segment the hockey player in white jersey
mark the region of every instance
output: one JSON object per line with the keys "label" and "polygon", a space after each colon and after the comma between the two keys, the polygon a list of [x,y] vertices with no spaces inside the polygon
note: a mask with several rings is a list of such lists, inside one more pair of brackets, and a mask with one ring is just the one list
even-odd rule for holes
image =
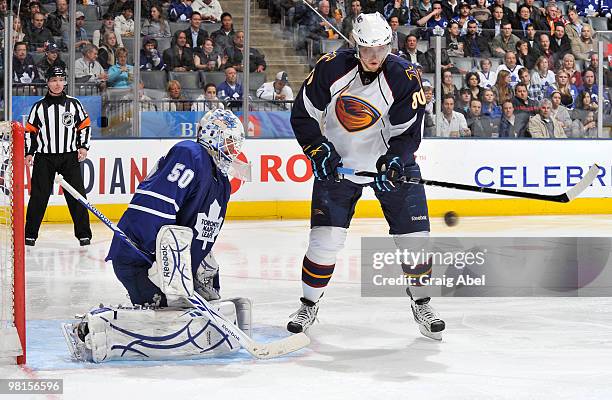
{"label": "hockey player in white jersey", "polygon": [[[398,182],[401,177],[420,177],[420,170],[413,157],[421,141],[426,100],[415,66],[391,53],[392,30],[379,13],[359,15],[354,22],[352,34],[356,46],[352,49],[345,49],[323,55],[304,83],[295,101],[290,120],[297,139],[311,163],[315,179],[313,187],[309,244],[302,266],[303,303],[286,328],[292,332],[303,332],[315,322],[321,297],[332,276],[337,254],[343,247],[356,204],[362,193],[362,186],[369,178],[352,176],[347,179],[339,179],[336,169],[340,166],[367,171],[376,168],[378,173],[372,185],[397,246],[401,248],[403,238],[428,235],[430,228],[424,188],[419,185],[402,185]],[[421,332],[428,337],[440,340],[445,324],[429,304],[430,298],[415,298],[411,297],[412,312]],[[412,266],[411,275],[430,274],[430,266]]]}
{"label": "hockey player in white jersey", "polygon": [[[227,353],[240,349],[235,339],[220,328],[193,301],[194,291],[207,300],[219,300],[218,266],[212,254],[212,249],[222,225],[230,195],[230,184],[227,175],[229,167],[235,162],[244,139],[244,131],[240,120],[229,111],[217,109],[206,114],[198,125],[197,141],[187,140],[175,144],[138,187],[118,226],[141,251],[137,251],[118,235],[114,236],[107,259],[112,261],[115,274],[127,290],[133,307],[97,307],[87,313],[76,323],[63,325],[63,330],[71,354],[78,360],[100,362],[117,359],[126,360],[134,359],[147,360],[196,358]],[[247,333],[250,328],[250,302],[246,299],[239,298],[216,302],[215,307]]]}

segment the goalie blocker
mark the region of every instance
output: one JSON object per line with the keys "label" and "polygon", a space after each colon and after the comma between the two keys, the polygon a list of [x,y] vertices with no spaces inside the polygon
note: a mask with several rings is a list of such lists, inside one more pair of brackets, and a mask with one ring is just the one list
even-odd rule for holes
{"label": "goalie blocker", "polygon": [[[193,234],[189,227],[166,225],[159,230],[156,240],[156,261],[149,270],[149,279],[160,290],[167,301],[168,308],[160,308],[158,303],[150,306],[122,307],[101,307],[93,309],[75,323],[62,326],[69,350],[75,360],[101,362],[118,359],[127,360],[152,360],[189,359],[216,356],[237,351],[241,346],[235,338],[220,327],[199,309],[193,307],[188,298],[194,295],[194,279],[192,275],[190,249]],[[249,299],[241,298],[233,298],[211,303],[214,308],[249,335],[251,323],[251,303]],[[195,286],[200,287],[202,283],[196,281]]]}

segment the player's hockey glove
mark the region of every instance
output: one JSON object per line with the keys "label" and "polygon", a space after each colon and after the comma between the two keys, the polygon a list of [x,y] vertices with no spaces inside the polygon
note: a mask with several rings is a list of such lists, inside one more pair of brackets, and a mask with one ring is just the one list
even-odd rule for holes
{"label": "player's hockey glove", "polygon": [[391,192],[399,190],[401,184],[400,180],[403,175],[403,161],[397,156],[387,154],[380,156],[376,164],[378,174],[374,179],[374,183],[373,185],[376,190],[383,192]]}
{"label": "player's hockey glove", "polygon": [[311,163],[314,177],[318,180],[328,180],[330,179],[339,180],[337,169],[341,164],[341,158],[335,149],[333,144],[323,137],[322,139],[312,144],[303,146],[303,151]]}

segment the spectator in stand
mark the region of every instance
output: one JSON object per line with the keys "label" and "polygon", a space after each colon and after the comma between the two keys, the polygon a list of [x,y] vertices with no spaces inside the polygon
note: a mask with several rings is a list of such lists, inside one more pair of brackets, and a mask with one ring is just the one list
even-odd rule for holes
{"label": "spectator in stand", "polygon": [[527,113],[531,115],[535,115],[538,111],[539,105],[534,101],[528,98],[528,94],[529,94],[527,86],[523,83],[519,83],[514,87],[515,95],[512,101],[514,108],[516,114],[523,112]]}
{"label": "spectator in stand", "polygon": [[53,35],[48,28],[44,27],[45,19],[44,15],[38,12],[33,15],[31,24],[30,29],[26,31],[25,40],[28,44],[30,51],[35,52],[41,53],[46,51],[46,47],[47,43],[53,41]]}
{"label": "spectator in stand", "polygon": [[95,46],[100,47],[100,43],[101,39],[105,37],[106,33],[111,32],[115,34],[116,41],[118,47],[124,47],[121,38],[121,32],[119,28],[115,25],[114,17],[108,13],[103,16],[102,23],[100,29],[94,31],[93,36],[92,42]]}
{"label": "spectator in stand", "polygon": [[537,32],[535,26],[531,24],[527,26],[527,37],[523,39],[529,44],[530,51],[535,51],[537,57],[539,53],[536,50],[538,46]]}
{"label": "spectator in stand", "polygon": [[385,1],[383,0],[364,0],[363,8],[363,12],[367,14],[372,13],[378,12],[382,14],[384,10]]}
{"label": "spectator in stand", "polygon": [[428,15],[432,12],[432,0],[416,0],[416,5],[413,4],[413,6],[411,9],[411,25],[417,24],[417,21]]}
{"label": "spectator in stand", "polygon": [[[333,25],[335,29],[339,32],[343,31],[342,30],[342,25],[344,17],[343,14],[342,10],[338,8],[337,8],[333,10],[333,15],[334,21]],[[389,24],[391,25],[390,18],[389,20]]]}
{"label": "spectator in stand", "polygon": [[149,17],[144,20],[141,31],[141,35],[145,36],[162,37],[171,37],[171,33],[170,28],[168,22],[164,19],[158,6],[152,6],[149,13]]}
{"label": "spectator in stand", "polygon": [[548,60],[544,57],[540,56],[536,62],[535,70],[532,72],[531,80],[534,85],[540,85],[544,93],[548,93],[551,87],[555,87],[556,83],[555,79],[555,75],[553,71],[549,70]]}
{"label": "spectator in stand", "polygon": [[527,41],[520,40],[516,46],[516,51],[517,63],[522,66],[530,70],[535,67],[536,59],[534,52],[530,51],[529,45]]}
{"label": "spectator in stand", "polygon": [[443,11],[443,17],[448,21],[459,15],[460,8],[461,4],[458,0],[442,0],[441,3]]}
{"label": "spectator in stand", "polygon": [[192,4],[192,0],[172,0],[171,4],[168,11],[168,20],[172,22],[181,21],[186,21],[191,19],[193,11]]}
{"label": "spectator in stand", "polygon": [[496,101],[494,92],[490,89],[484,89],[482,97],[482,115],[486,116],[497,121],[498,122],[502,115],[501,108]]}
{"label": "spectator in stand", "polygon": [[46,23],[46,27],[50,30],[53,36],[62,36],[69,28],[69,22],[68,5],[67,0],[56,0],[56,10],[48,15]]}
{"label": "spectator in stand", "polygon": [[495,37],[491,42],[489,46],[492,55],[496,57],[503,58],[507,52],[516,50],[516,44],[520,39],[512,33],[512,24],[507,21],[501,23],[502,25],[501,34]]}
{"label": "spectator in stand", "polygon": [[550,48],[550,36],[546,33],[542,33],[539,37],[538,45],[537,50],[540,56],[542,56],[546,58],[548,62],[550,67],[554,67],[557,61],[554,57],[554,54]]}
{"label": "spectator in stand", "polygon": [[467,32],[467,22],[476,20],[470,15],[470,5],[467,3],[461,3],[460,8],[459,15],[451,19],[449,22],[458,22],[460,30],[460,35],[465,35]]}
{"label": "spectator in stand", "polygon": [[59,67],[66,71],[66,66],[65,62],[61,60],[60,55],[60,50],[56,43],[50,42],[45,53],[45,57],[38,61],[36,65],[40,77],[46,76],[48,69],[54,67]]}
{"label": "spectator in stand", "polygon": [[108,79],[108,83],[110,87],[116,87],[120,88],[125,87],[130,87],[133,81],[133,66],[127,64],[128,50],[124,48],[119,48],[116,53],[117,62],[109,68]]}
{"label": "spectator in stand", "polygon": [[211,111],[217,109],[225,109],[223,104],[217,97],[217,89],[213,83],[209,83],[205,85],[203,94],[196,98],[196,102],[193,103],[191,107],[191,111],[205,112]]}
{"label": "spectator in stand", "polygon": [[569,137],[578,138],[597,138],[598,136],[597,122],[596,117],[596,112],[586,112],[584,118],[576,119],[572,121],[571,133],[570,133]]}
{"label": "spectator in stand", "polygon": [[338,35],[330,29],[333,22],[333,18],[330,13],[330,6],[328,0],[320,0],[318,4],[318,12],[326,20],[321,20],[320,17],[313,13],[308,25],[306,27],[306,36],[313,41],[313,47],[315,54],[320,54],[321,50],[320,40],[325,39],[338,39]]}
{"label": "spectator in stand", "polygon": [[536,0],[525,0],[523,4],[524,5],[525,5],[529,8],[530,12],[530,16],[533,21],[535,21],[535,26],[538,27],[543,23],[544,17],[543,12],[539,7],[534,5],[535,1]]}
{"label": "spectator in stand", "polygon": [[[590,95],[591,101],[594,107],[600,104],[599,97],[599,93],[598,86],[595,82],[595,74],[592,70],[586,69],[582,73],[582,85],[579,89],[581,93],[587,93]],[[607,110],[610,104],[608,95],[604,88],[604,109]]]}
{"label": "spectator in stand", "polygon": [[568,110],[573,110],[575,106],[575,101],[578,94],[578,90],[575,85],[571,84],[569,74],[563,71],[559,71],[556,75],[556,86],[549,88],[549,94],[556,90],[561,94],[561,104],[568,108]]}
{"label": "spectator in stand", "polygon": [[214,43],[211,38],[206,38],[203,43],[201,47],[194,49],[194,64],[197,70],[210,71],[219,71],[223,63],[227,62],[227,57],[221,58],[220,54],[215,50]]}
{"label": "spectator in stand", "polygon": [[410,12],[409,8],[405,5],[403,0],[390,0],[385,6],[383,10],[383,14],[385,19],[389,20],[393,16],[398,17],[399,23],[402,25],[409,25],[410,21]]}
{"label": "spectator in stand", "polygon": [[221,6],[218,0],[194,0],[192,4],[192,10],[200,13],[202,17],[202,21],[206,23],[215,23],[220,21],[222,17],[223,11]]}
{"label": "spectator in stand", "polygon": [[107,31],[104,35],[102,40],[98,49],[98,61],[106,71],[107,70],[116,63],[116,51],[120,48],[117,43],[117,37],[113,31]]}
{"label": "spectator in stand", "polygon": [[237,74],[236,70],[232,67],[225,68],[225,74],[226,80],[218,85],[217,88],[218,97],[222,100],[229,103],[231,106],[235,107],[239,106],[239,101],[242,100],[243,93],[243,89],[241,84],[237,80]]}
{"label": "spectator in stand", "polygon": [[[499,18],[507,21],[511,21],[515,20],[515,15],[513,11],[508,7],[506,5],[504,0],[494,0],[489,8],[493,15],[496,7],[500,7],[502,10],[502,16],[503,17]],[[500,33],[496,33],[496,35],[498,34]]]}
{"label": "spectator in stand", "polygon": [[406,35],[405,44],[405,52],[401,54],[401,57],[405,59],[414,64],[422,64],[426,62],[424,58],[426,54],[417,49],[418,41],[416,35],[412,34]]}
{"label": "spectator in stand", "polygon": [[[108,9],[107,8],[107,13],[109,13],[115,17],[121,15],[126,4],[131,4],[133,7],[133,0],[114,0],[116,1],[112,1]],[[143,1],[142,4],[143,7],[142,12],[145,13],[150,2],[146,1]]]}
{"label": "spectator in stand", "polygon": [[481,87],[486,88],[492,88],[496,84],[497,76],[497,71],[491,71],[492,65],[491,60],[487,58],[484,58],[479,61],[480,69],[477,73],[478,73]]}
{"label": "spectator in stand", "polygon": [[571,46],[572,52],[577,59],[582,60],[588,60],[589,54],[597,51],[597,44],[592,38],[592,27],[589,25],[584,25],[581,31],[580,39],[576,39],[571,42]]}
{"label": "spectator in stand", "polygon": [[483,32],[483,36],[490,40],[500,35],[502,28],[502,23],[508,20],[503,20],[503,7],[495,5],[491,9],[492,14],[492,18],[486,21],[482,24]]}
{"label": "spectator in stand", "polygon": [[[231,66],[238,71],[242,72],[244,69],[243,61],[244,43],[244,31],[237,31],[233,38],[234,42],[234,46],[226,49],[227,60],[225,66]],[[251,46],[249,57],[249,72],[263,72],[266,67],[265,56],[257,49]]]}
{"label": "spectator in stand", "polygon": [[200,27],[202,22],[201,16],[199,12],[193,12],[190,22],[190,27],[183,31],[186,35],[187,39],[187,46],[193,49],[200,47],[203,43],[205,39],[209,37],[208,32]]}
{"label": "spectator in stand", "polygon": [[559,9],[554,1],[549,1],[546,7],[546,17],[544,20],[544,24],[547,31],[552,35],[554,34],[555,30],[556,24],[560,24],[564,26],[568,23],[563,17]]}
{"label": "spectator in stand", "polygon": [[468,22],[467,29],[467,34],[461,37],[460,40],[463,45],[463,52],[465,57],[477,57],[477,58],[489,56],[488,40],[484,37],[479,34],[478,29],[478,23],[473,20]]}
{"label": "spectator in stand", "polygon": [[510,72],[506,70],[501,70],[497,75],[496,82],[492,89],[495,94],[496,98],[498,99],[498,103],[502,104],[507,101],[512,101],[514,95],[512,87],[510,84],[511,80],[511,76]]}
{"label": "spectator in stand", "polygon": [[[459,98],[459,91],[453,82],[452,72],[447,70],[443,72],[441,85],[442,91],[442,97],[449,95],[454,97],[452,98]],[[453,104],[454,106],[454,101]]]}
{"label": "spectator in stand", "polygon": [[140,51],[140,69],[145,71],[160,70],[165,70],[166,66],[163,60],[162,56],[157,48],[158,45],[156,40],[153,38],[147,38],[144,42],[143,47]]}
{"label": "spectator in stand", "polygon": [[565,26],[566,34],[570,41],[570,43],[575,40],[579,40],[583,26],[587,25],[581,19],[576,10],[572,8],[568,12],[569,23]]}
{"label": "spectator in stand", "polygon": [[20,42],[24,41],[25,37],[25,33],[23,31],[21,23],[21,18],[20,20],[19,16],[14,16],[13,19],[13,45],[18,42]]}
{"label": "spectator in stand", "polygon": [[399,52],[405,52],[406,48],[406,35],[398,31],[399,21],[397,16],[393,16],[388,19],[388,22],[392,30],[391,51],[392,53],[397,55],[402,54]]}
{"label": "spectator in stand", "polygon": [[571,43],[569,39],[566,34],[565,27],[566,26],[559,22],[555,24],[555,29],[551,41],[550,48],[554,55],[554,58],[558,60],[563,58],[567,54],[571,53]]}
{"label": "spectator in stand", "polygon": [[33,25],[33,20],[36,13],[43,13],[43,19],[45,14],[42,11],[40,2],[36,1],[30,1],[28,5],[27,1],[22,3],[22,9],[19,15],[22,17],[23,24],[24,30],[26,33],[32,29]]}
{"label": "spectator in stand", "polygon": [[583,17],[596,17],[600,16],[603,1],[599,0],[575,0],[575,4],[576,10],[579,15]]}
{"label": "spectator in stand", "polygon": [[469,89],[472,99],[481,99],[482,91],[480,85],[480,80],[479,75],[475,72],[468,72],[465,76],[465,80],[466,88]]}
{"label": "spectator in stand", "polygon": [[441,115],[436,118],[436,124],[438,127],[440,137],[456,137],[454,138],[469,136],[471,135],[469,128],[468,128],[466,119],[461,113],[454,111],[455,101],[451,95],[447,95],[443,96],[442,111]]}
{"label": "spectator in stand", "polygon": [[534,103],[539,104],[544,97],[545,93],[543,89],[540,85],[536,84],[532,84],[531,79],[530,73],[528,69],[523,67],[519,72],[520,83],[524,84],[526,86],[528,94],[528,98],[534,102]]}
{"label": "spectator in stand", "polygon": [[512,101],[505,101],[502,105],[502,111],[503,113],[500,122],[499,137],[507,137],[512,138],[523,137],[525,136],[529,115],[525,113],[517,115],[514,114],[514,109]]}
{"label": "spectator in stand", "polygon": [[285,71],[281,71],[276,74],[275,80],[271,82],[267,82],[258,88],[256,95],[259,99],[274,101],[281,101],[281,102],[294,100],[294,95],[292,90],[288,83],[288,76]]}
{"label": "spectator in stand", "polygon": [[428,81],[423,81],[423,90],[426,100],[424,122],[424,128],[423,137],[433,137],[435,130],[435,116],[434,112],[435,104],[435,100],[433,94],[433,88]]}
{"label": "spectator in stand", "polygon": [[448,24],[448,20],[444,16],[442,5],[441,1],[435,1],[432,6],[432,11],[427,15],[418,20],[416,23],[419,26],[427,28],[427,32],[425,32],[423,36],[427,38],[432,35],[442,36]]}
{"label": "spectator in stand", "polygon": [[518,72],[523,67],[517,64],[517,60],[516,55],[513,51],[507,51],[504,56],[504,63],[499,66],[497,70],[497,74],[504,70],[509,72],[511,77],[511,82],[510,84],[512,88],[519,82],[519,77]]}
{"label": "spectator in stand", "polygon": [[218,30],[211,33],[211,37],[215,43],[215,47],[219,54],[224,54],[226,49],[233,45],[233,37],[235,33],[233,27],[233,20],[231,14],[225,11],[221,16],[221,26]]}
{"label": "spectator in stand", "polygon": [[498,122],[482,114],[482,104],[480,100],[476,99],[472,99],[470,102],[469,111],[467,119],[467,124],[473,137],[488,138],[493,137],[497,130],[496,123]]}
{"label": "spectator in stand", "polygon": [[187,45],[187,36],[184,31],[179,31],[176,36],[175,43],[168,49],[163,52],[163,59],[167,69],[170,71],[179,72],[191,71],[195,70],[193,51]]}
{"label": "spectator in stand", "polygon": [[539,113],[529,119],[528,132],[532,138],[566,138],[563,127],[560,124],[551,114],[552,105],[550,100],[544,98],[539,108]]}
{"label": "spectator in stand", "polygon": [[480,24],[485,22],[492,18],[492,14],[491,10],[487,8],[487,0],[477,0],[475,5],[470,11],[470,15]]}
{"label": "spectator in stand", "polygon": [[525,5],[521,5],[518,9],[516,18],[514,21],[513,26],[514,32],[519,38],[523,39],[527,39],[527,27],[530,25],[534,25],[538,31],[540,27],[531,19],[531,13],[530,8]]}
{"label": "spectator in stand", "polygon": [[186,97],[183,96],[181,92],[181,87],[180,83],[176,80],[170,80],[167,85],[167,96],[162,99],[163,101],[161,105],[161,111],[169,111],[173,112],[180,111],[191,111],[191,104]]}
{"label": "spectator in stand", "polygon": [[[91,44],[89,40],[89,36],[87,32],[84,27],[85,21],[85,15],[80,11],[76,11],[75,15],[76,21],[75,23],[76,27],[75,45],[75,49],[82,52],[85,46]],[[62,41],[64,48],[67,48],[67,44],[70,42],[69,35],[69,30],[65,30]]]}
{"label": "spectator in stand", "polygon": [[[589,58],[589,64],[587,68],[595,73],[595,76],[597,76],[599,65],[599,55],[596,53],[591,53],[590,57]],[[604,76],[605,74],[606,69],[604,66]]]}
{"label": "spectator in stand", "polygon": [[565,134],[569,137],[572,137],[572,120],[570,116],[569,112],[567,108],[561,104],[561,94],[557,91],[553,91],[551,94],[551,102],[552,106],[551,111],[552,116],[557,119],[564,130]]}
{"label": "spectator in stand", "polygon": [[36,67],[32,56],[27,53],[27,44],[23,42],[18,42],[14,44],[13,65],[13,83],[23,83],[27,84],[36,83],[42,83],[43,81],[39,75],[38,69]]}
{"label": "spectator in stand", "polygon": [[122,37],[134,37],[134,25],[135,23],[133,17],[133,7],[131,3],[129,3],[124,5],[121,15],[116,16],[114,20],[116,29]]}
{"label": "spectator in stand", "polygon": [[84,82],[97,83],[99,88],[102,90],[106,88],[106,82],[108,78],[108,74],[104,70],[100,63],[97,61],[98,51],[96,46],[89,44],[83,47],[82,57],[76,60],[75,65],[75,77],[80,82]]}
{"label": "spectator in stand", "polygon": [[470,90],[466,88],[459,89],[459,97],[455,101],[455,111],[463,114],[467,118],[469,112],[470,102],[472,98]]}
{"label": "spectator in stand", "polygon": [[445,35],[446,41],[446,47],[448,56],[453,57],[464,57],[463,44],[460,40],[460,29],[458,21],[452,21],[447,25],[447,30]]}
{"label": "spectator in stand", "polygon": [[[362,12],[362,8],[360,0],[351,0],[351,10],[349,14],[344,18],[342,25],[342,29],[341,31],[345,37],[349,38],[353,28],[353,23],[355,18]],[[413,21],[416,19],[412,19]],[[426,0],[429,1],[431,0]]]}
{"label": "spectator in stand", "polygon": [[[141,112],[146,111],[153,111],[153,112],[157,111],[157,107],[149,96],[145,95],[144,84],[141,80],[139,83],[139,107]],[[131,102],[133,98],[133,94],[130,90],[126,95],[120,99],[127,102]]]}
{"label": "spectator in stand", "polygon": [[572,54],[566,54],[563,58],[559,71],[564,71],[569,75],[570,79],[570,83],[578,87],[582,86],[582,76],[580,72],[576,68],[575,59]]}

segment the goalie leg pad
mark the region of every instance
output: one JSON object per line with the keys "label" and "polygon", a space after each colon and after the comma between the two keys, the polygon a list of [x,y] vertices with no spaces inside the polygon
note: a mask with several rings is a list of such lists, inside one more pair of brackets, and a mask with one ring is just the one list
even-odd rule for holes
{"label": "goalie leg pad", "polygon": [[[240,349],[238,342],[206,317],[203,313],[194,308],[186,309],[169,308],[163,309],[132,307],[104,307],[90,311],[82,321],[87,323],[87,332],[84,343],[85,347],[92,352],[89,360],[97,363],[115,360],[180,360],[213,357],[234,352]],[[235,303],[230,300],[214,303],[214,308],[236,324],[237,318]]]}
{"label": "goalie leg pad", "polygon": [[149,270],[149,278],[154,284],[158,286],[165,295],[167,299],[168,306],[174,306],[181,307],[189,304],[187,298],[193,295],[194,287],[191,263],[191,253],[190,249],[193,235],[191,228],[182,226],[172,225],[164,225],[157,234],[156,243],[156,261]]}

